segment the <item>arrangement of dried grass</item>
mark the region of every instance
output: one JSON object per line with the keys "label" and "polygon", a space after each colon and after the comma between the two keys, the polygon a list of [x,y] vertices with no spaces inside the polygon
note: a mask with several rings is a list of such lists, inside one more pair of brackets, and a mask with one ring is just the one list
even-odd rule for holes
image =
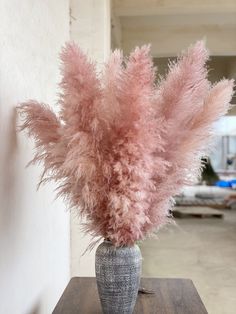
{"label": "arrangement of dried grass", "polygon": [[232,95],[234,84],[232,80],[223,80],[212,86],[207,78],[206,62],[209,56],[204,43],[200,41],[183,53],[176,62],[169,65],[169,72],[159,83],[155,84],[156,71],[149,53],[149,46],[137,47],[126,60],[120,51],[113,52],[104,67],[104,71],[98,75],[94,65],[75,43],[68,43],[61,52],[62,68],[62,80],[60,84],[61,92],[59,102],[61,112],[57,115],[46,105],[31,100],[18,106],[24,120],[21,128],[27,130],[29,135],[34,138],[36,145],[36,153],[33,162],[41,162],[44,168],[42,181],[55,180],[59,192],[69,203],[69,207],[78,211],[79,215],[87,217],[86,231],[93,235],[110,239],[115,246],[131,245],[136,241],[142,239],[168,221],[168,213],[173,202],[172,197],[179,193],[184,184],[191,184],[194,178],[199,175],[201,166],[201,157],[207,153],[214,122],[227,112]]}

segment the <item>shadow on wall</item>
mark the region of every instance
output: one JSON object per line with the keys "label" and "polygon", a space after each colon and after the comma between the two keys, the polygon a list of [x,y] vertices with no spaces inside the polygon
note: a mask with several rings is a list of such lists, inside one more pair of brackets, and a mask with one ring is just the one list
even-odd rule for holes
{"label": "shadow on wall", "polygon": [[1,175],[0,198],[1,199],[0,222],[0,232],[3,233],[7,230],[14,221],[12,218],[12,210],[16,207],[12,205],[16,200],[16,181],[17,153],[17,140],[16,129],[17,113],[16,109],[13,109],[9,117],[8,121],[4,121],[4,123],[7,127],[4,133],[5,143],[5,148],[3,142],[1,149],[1,168],[2,166]]}
{"label": "shadow on wall", "polygon": [[41,311],[40,310],[41,306],[40,308],[40,302],[39,300],[27,314],[40,314]]}

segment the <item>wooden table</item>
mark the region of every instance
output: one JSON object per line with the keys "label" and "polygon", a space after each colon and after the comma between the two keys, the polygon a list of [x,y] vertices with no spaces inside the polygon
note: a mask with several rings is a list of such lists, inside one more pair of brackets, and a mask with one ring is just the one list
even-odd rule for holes
{"label": "wooden table", "polygon": [[[155,294],[139,294],[136,304],[134,313],[153,314],[206,314],[207,312],[200,298],[198,293],[191,280],[187,279],[176,279],[142,278],[141,281],[141,286],[149,290],[154,290]],[[102,313],[96,285],[96,278],[74,277],[70,281],[54,310],[52,314],[98,314]]]}

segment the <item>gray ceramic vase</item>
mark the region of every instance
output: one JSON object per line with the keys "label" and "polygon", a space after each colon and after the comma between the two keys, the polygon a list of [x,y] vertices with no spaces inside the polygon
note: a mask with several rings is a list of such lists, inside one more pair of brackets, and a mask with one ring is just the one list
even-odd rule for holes
{"label": "gray ceramic vase", "polygon": [[100,244],[96,251],[96,259],[95,263],[97,286],[102,308],[104,314],[129,314],[133,313],[134,308],[136,301],[140,282],[142,259],[140,250],[137,245],[131,246],[125,246],[116,248],[111,242],[106,240]]}

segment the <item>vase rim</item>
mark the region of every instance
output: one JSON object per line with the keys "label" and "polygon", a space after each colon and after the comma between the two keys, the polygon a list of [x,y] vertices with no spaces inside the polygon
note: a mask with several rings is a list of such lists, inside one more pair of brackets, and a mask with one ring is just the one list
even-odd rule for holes
{"label": "vase rim", "polygon": [[111,240],[105,238],[104,241],[105,243],[109,243],[112,244]]}

